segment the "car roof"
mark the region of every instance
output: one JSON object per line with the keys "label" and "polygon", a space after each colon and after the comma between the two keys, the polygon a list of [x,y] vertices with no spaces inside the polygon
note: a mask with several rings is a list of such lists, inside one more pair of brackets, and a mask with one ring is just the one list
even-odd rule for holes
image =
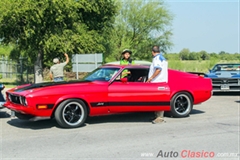
{"label": "car roof", "polygon": [[[151,62],[143,60],[134,60],[134,64],[137,65],[151,65]],[[112,64],[116,65],[120,64],[120,61],[116,61],[112,62],[109,62],[105,64]]]}
{"label": "car roof", "polygon": [[147,65],[122,65],[110,64],[106,64],[100,67],[103,68],[114,68],[112,67],[117,68],[143,68],[147,69],[150,67]]}

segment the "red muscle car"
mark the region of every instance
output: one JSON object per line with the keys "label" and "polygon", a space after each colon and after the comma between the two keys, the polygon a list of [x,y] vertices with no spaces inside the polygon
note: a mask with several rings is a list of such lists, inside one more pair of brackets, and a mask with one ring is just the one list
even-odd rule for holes
{"label": "red muscle car", "polygon": [[[20,119],[36,120],[41,119],[55,118],[57,122],[61,127],[68,128],[78,127],[84,124],[87,116],[95,116],[131,112],[139,112],[160,111],[162,110],[171,112],[174,117],[184,117],[188,116],[192,109],[194,104],[199,104],[209,99],[212,94],[212,86],[211,79],[189,73],[168,69],[168,76],[169,78],[168,83],[145,83],[148,75],[149,66],[139,65],[105,65],[98,68],[81,80],[77,81],[49,82],[46,83],[30,84],[14,88],[6,92],[6,100],[5,107],[15,112],[15,115]],[[131,74],[126,78],[122,78],[121,75],[127,69]]]}

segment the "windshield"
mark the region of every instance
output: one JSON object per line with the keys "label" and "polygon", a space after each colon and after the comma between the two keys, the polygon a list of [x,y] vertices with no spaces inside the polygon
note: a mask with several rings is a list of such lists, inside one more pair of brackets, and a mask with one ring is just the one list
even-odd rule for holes
{"label": "windshield", "polygon": [[116,75],[119,70],[119,68],[97,68],[97,69],[90,73],[84,78],[83,79],[83,80],[94,81],[108,81],[113,77]]}
{"label": "windshield", "polygon": [[240,64],[219,64],[215,65],[213,69],[211,70],[215,72],[218,71],[239,71],[240,69]]}

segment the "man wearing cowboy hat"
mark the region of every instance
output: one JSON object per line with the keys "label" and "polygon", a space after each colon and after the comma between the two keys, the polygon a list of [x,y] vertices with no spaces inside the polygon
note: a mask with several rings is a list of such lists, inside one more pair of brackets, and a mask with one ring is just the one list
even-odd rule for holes
{"label": "man wearing cowboy hat", "polygon": [[128,49],[124,49],[126,50],[123,50],[122,55],[122,59],[120,60],[120,64],[123,65],[134,64],[134,63],[131,58],[132,51]]}
{"label": "man wearing cowboy hat", "polygon": [[[132,51],[128,49],[124,49],[126,50],[123,50],[122,55],[122,59],[120,60],[120,64],[123,65],[129,65],[134,64],[134,62],[131,58]],[[122,72],[122,77],[126,77],[132,73],[126,69]]]}

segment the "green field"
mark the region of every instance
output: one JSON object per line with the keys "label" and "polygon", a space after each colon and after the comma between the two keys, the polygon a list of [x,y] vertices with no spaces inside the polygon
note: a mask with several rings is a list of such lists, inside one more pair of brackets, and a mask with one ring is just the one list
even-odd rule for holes
{"label": "green field", "polygon": [[191,60],[186,61],[174,60],[170,60],[168,61],[169,65],[169,68],[183,71],[190,72],[204,72],[204,73],[208,72],[208,70],[212,68],[215,64],[220,63],[240,63],[240,62],[236,60],[237,61],[225,61],[213,60],[197,61],[189,61]]}

